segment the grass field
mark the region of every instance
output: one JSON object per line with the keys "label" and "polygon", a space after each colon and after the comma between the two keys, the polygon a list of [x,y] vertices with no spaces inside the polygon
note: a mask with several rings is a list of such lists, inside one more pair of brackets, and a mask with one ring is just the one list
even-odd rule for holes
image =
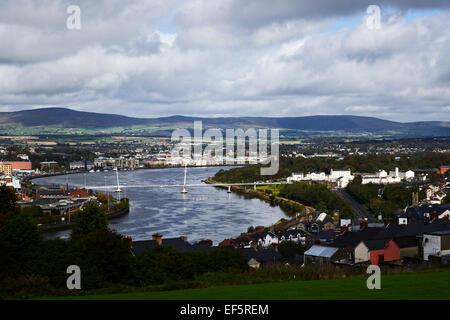
{"label": "grass field", "polygon": [[249,285],[214,287],[210,288],[152,292],[147,292],[116,294],[93,295],[70,297],[61,297],[61,299],[92,299],[99,300],[104,299],[137,300],[228,300],[263,299],[267,300],[332,299],[385,299],[389,300],[396,299],[450,299],[450,269],[441,271],[412,273],[405,273],[381,276],[381,290],[369,290],[366,286],[367,277],[355,277],[324,280],[279,282]]}

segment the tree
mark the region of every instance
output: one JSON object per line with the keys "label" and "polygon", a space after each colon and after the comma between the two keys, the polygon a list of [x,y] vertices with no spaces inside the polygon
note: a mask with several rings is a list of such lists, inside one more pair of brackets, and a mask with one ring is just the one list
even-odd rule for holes
{"label": "tree", "polygon": [[122,236],[108,229],[93,231],[83,237],[72,239],[70,243],[71,264],[78,265],[82,271],[82,286],[87,289],[92,288],[98,288],[113,283],[124,283],[131,279],[132,261],[132,256],[129,245],[126,241],[123,240]]}
{"label": "tree", "polygon": [[108,222],[106,214],[103,212],[96,202],[90,202],[84,209],[77,213],[74,226],[72,228],[72,232],[71,237],[76,238],[82,236],[87,235],[92,232],[99,231],[104,231],[108,230]]}
{"label": "tree", "polygon": [[9,219],[6,223],[0,230],[0,274],[5,275],[14,275],[26,272],[30,263],[32,263],[33,257],[37,251],[36,249],[42,241],[41,232],[39,228],[28,215],[21,213]]}
{"label": "tree", "polygon": [[377,215],[382,214],[382,209],[384,201],[384,200],[378,198],[374,198],[370,200],[370,202],[369,209],[373,212],[375,216],[379,216]]}
{"label": "tree", "polygon": [[362,184],[362,176],[360,175],[356,175],[353,180],[354,185],[355,184],[360,185]]}
{"label": "tree", "polygon": [[297,255],[303,255],[305,251],[305,247],[301,243],[297,243],[293,241],[284,241],[279,244],[278,249],[279,251],[284,257],[293,258]]}
{"label": "tree", "polygon": [[72,260],[77,256],[74,252],[70,251],[70,246],[68,241],[60,239],[55,239],[53,240],[48,240],[42,241],[40,245],[36,251],[36,255],[31,267],[31,273],[37,275],[45,277],[50,280],[48,281],[56,287],[65,288],[66,280],[68,276],[66,272],[68,266],[76,263]]}
{"label": "tree", "polygon": [[248,266],[247,261],[243,255],[237,251],[232,249],[218,247],[213,249],[208,255],[209,264],[212,271],[227,271],[231,270],[238,271],[244,271],[248,270]]}
{"label": "tree", "polygon": [[17,196],[14,190],[14,189],[7,187],[2,185],[1,187],[0,185],[0,214],[5,214],[13,212],[18,212],[17,200]]}
{"label": "tree", "polygon": [[[139,285],[160,284],[171,281],[177,281],[187,279],[193,279],[196,271],[187,255],[175,250],[171,247],[162,246],[158,246],[140,254],[136,258],[134,273],[135,282]],[[199,253],[201,258],[203,253]]]}
{"label": "tree", "polygon": [[42,217],[45,216],[45,215],[41,207],[37,206],[30,206],[28,207],[24,207],[22,210],[23,213],[27,214],[32,217],[34,218],[38,217]]}
{"label": "tree", "polygon": [[352,207],[349,205],[345,205],[343,209],[341,210],[340,215],[343,218],[354,218],[354,213]]}
{"label": "tree", "polygon": [[397,208],[398,209],[391,201],[384,201],[382,204],[381,209],[382,217],[385,218],[393,218],[394,216],[394,212]]}

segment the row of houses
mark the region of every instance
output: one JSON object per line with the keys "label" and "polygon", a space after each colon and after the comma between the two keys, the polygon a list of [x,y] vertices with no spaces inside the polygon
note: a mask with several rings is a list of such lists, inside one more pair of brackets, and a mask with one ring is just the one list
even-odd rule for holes
{"label": "row of houses", "polygon": [[450,219],[450,204],[446,204],[442,205],[438,204],[422,204],[422,205],[410,207],[405,208],[403,211],[395,213],[398,219],[398,224],[407,224],[412,221],[416,220],[421,221],[424,223],[427,223],[437,218],[440,219]]}
{"label": "row of houses", "polygon": [[[129,242],[131,253],[135,256],[139,255],[148,250],[160,246],[164,246],[171,247],[180,252],[191,252],[189,251],[203,252],[207,253],[214,249],[211,242],[206,242],[194,244],[190,244],[185,237],[169,238],[165,238],[159,233],[152,234],[152,240],[132,241],[131,237],[125,237]],[[262,265],[276,264],[281,262],[288,263],[302,263],[303,256],[299,255],[292,257],[284,256],[273,247],[262,248],[225,246],[228,248],[237,251],[243,255],[251,268],[258,268]]]}
{"label": "row of houses", "polygon": [[428,185],[428,186],[425,191],[426,197],[426,202],[432,204],[440,204],[442,201],[446,196],[446,195],[450,193],[450,183],[448,182],[446,183],[440,183],[442,184],[437,183]]}
{"label": "row of houses", "polygon": [[[437,258],[443,260],[450,255],[450,220],[436,219],[427,224],[416,220],[406,225],[391,223],[383,227],[362,226],[358,231],[350,231],[348,227],[342,227],[337,229],[314,232],[308,232],[304,230],[290,230],[283,232],[262,231],[251,234],[244,234],[234,239],[227,239],[218,244],[218,247],[231,249],[240,252],[246,259],[250,267],[257,268],[263,265],[280,264],[328,265],[332,264],[351,265],[372,264],[376,265],[386,263],[400,265],[405,262],[415,261],[415,263]],[[138,255],[145,251],[158,246],[169,246],[180,252],[197,251],[208,252],[214,248],[211,241],[205,241],[195,244],[190,244],[185,237],[163,239],[162,235],[157,233],[152,236],[152,240],[134,241],[129,238],[132,255]],[[302,254],[295,248],[290,248],[294,251],[288,254],[278,249],[280,244],[286,241],[290,241],[304,245],[308,250]]]}
{"label": "row of houses", "polygon": [[271,246],[280,244],[282,242],[286,241],[290,241],[298,243],[305,245],[308,237],[311,237],[306,231],[299,229],[290,230],[283,232],[278,232],[268,231],[258,232],[250,234],[242,234],[238,237],[234,239],[226,239],[218,244],[219,247],[249,248],[253,248],[262,247],[266,248]]}
{"label": "row of houses", "polygon": [[330,244],[314,244],[310,249],[305,252],[304,257],[305,264],[345,264],[352,265],[364,263],[377,265],[381,263],[401,264],[407,261],[413,261],[420,262],[421,260],[428,261],[431,255],[435,258],[444,260],[448,258],[450,254],[450,221],[447,219],[437,219],[437,218],[428,223],[418,220],[414,220],[407,224],[390,223],[386,226],[382,228],[370,227],[364,227],[360,230],[356,231],[346,231],[337,236]]}
{"label": "row of houses", "polygon": [[[431,257],[444,260],[449,249],[447,236],[450,232],[450,222],[443,213],[450,209],[450,205],[424,205],[419,207],[405,209],[407,220],[403,221],[400,217],[396,223],[386,219],[384,223],[369,223],[365,221],[361,221],[359,226],[353,225],[350,219],[341,219],[340,226],[336,226],[332,217],[323,213],[317,212],[310,213],[303,222],[297,221],[284,231],[267,230],[263,227],[257,227],[255,232],[241,234],[238,238],[225,239],[216,246],[236,250],[245,256],[250,267],[255,268],[270,264],[339,264],[350,265],[390,263],[400,265],[406,261],[418,263]],[[137,255],[158,245],[169,246],[179,251],[208,251],[214,249],[213,244],[210,240],[195,244],[190,244],[185,237],[163,239],[160,234],[154,234],[152,240],[136,241],[130,241],[133,254]],[[297,247],[287,246],[280,247],[283,242],[293,242],[302,245]]]}

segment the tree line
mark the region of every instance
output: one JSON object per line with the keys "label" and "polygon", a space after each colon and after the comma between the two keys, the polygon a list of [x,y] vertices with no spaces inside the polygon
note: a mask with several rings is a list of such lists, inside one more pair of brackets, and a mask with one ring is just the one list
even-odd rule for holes
{"label": "tree line", "polygon": [[338,211],[341,217],[353,217],[353,211],[349,203],[342,199],[335,193],[329,190],[325,184],[310,184],[306,182],[300,182],[298,183],[288,184],[282,185],[279,192],[279,196],[302,203],[302,204],[313,207],[318,211],[324,212],[330,214],[336,211]]}
{"label": "tree line", "polygon": [[412,205],[412,194],[417,192],[419,200],[425,199],[426,195],[424,190],[419,191],[419,187],[414,187],[408,188],[401,184],[389,185],[386,186],[377,184],[361,184],[361,177],[357,176],[352,182],[350,182],[346,189],[356,198],[362,203],[377,217],[380,213],[383,218],[390,218],[394,217],[394,213],[396,210],[403,209],[408,206]]}

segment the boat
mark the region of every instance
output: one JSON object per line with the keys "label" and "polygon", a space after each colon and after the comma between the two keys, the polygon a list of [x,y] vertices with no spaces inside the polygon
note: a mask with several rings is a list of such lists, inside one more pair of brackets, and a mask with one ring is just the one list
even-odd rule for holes
{"label": "boat", "polygon": [[187,165],[185,165],[184,178],[183,188],[181,192],[182,194],[186,194],[188,193],[185,187],[186,185],[186,177],[187,169]]}

